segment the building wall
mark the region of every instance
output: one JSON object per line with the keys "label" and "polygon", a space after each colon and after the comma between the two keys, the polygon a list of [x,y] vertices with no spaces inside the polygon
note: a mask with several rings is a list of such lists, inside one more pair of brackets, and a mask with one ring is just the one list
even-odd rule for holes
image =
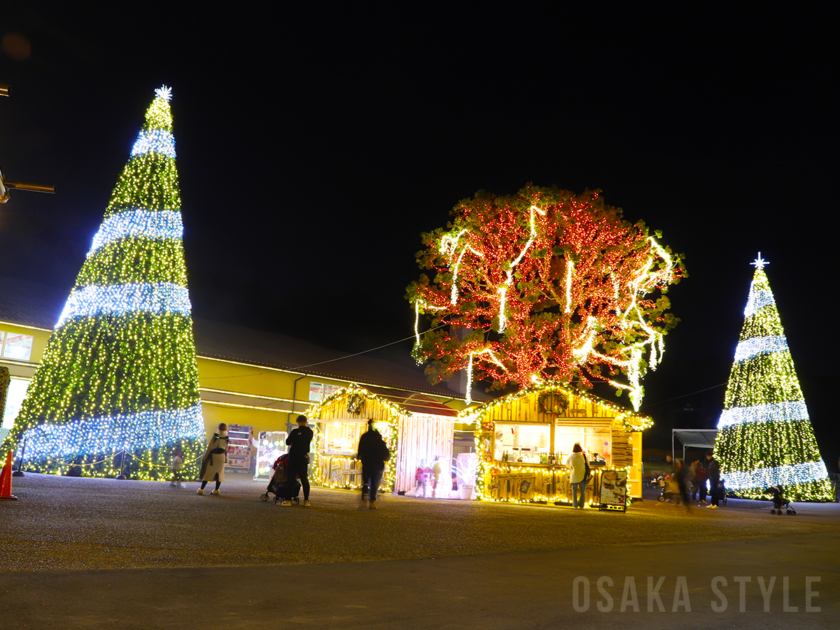
{"label": "building wall", "polygon": [[[197,361],[199,376],[199,385],[206,431],[210,436],[220,422],[253,426],[256,432],[286,430],[288,421],[292,423],[298,414],[305,414],[310,405],[310,384],[315,383],[338,388],[346,386],[351,381],[341,380],[255,365],[237,361],[203,357],[199,355]],[[51,330],[13,324],[0,321],[0,331],[31,335],[33,339],[30,361],[14,361],[0,357],[0,365],[7,366],[13,379],[30,381],[44,353]],[[457,400],[447,403],[457,409],[463,408],[463,402]],[[7,424],[10,429],[12,418],[7,418]],[[362,385],[366,385],[365,381],[357,381]]]}

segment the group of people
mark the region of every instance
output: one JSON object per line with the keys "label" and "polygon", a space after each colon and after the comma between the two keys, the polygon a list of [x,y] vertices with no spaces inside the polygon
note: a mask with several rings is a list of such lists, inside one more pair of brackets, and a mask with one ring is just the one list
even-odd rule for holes
{"label": "group of people", "polygon": [[[721,478],[719,462],[714,458],[712,452],[705,453],[705,457],[692,461],[689,466],[680,461],[673,462],[673,470],[672,474],[678,486],[678,504],[682,503],[689,510],[693,501],[697,501],[699,496],[699,504],[711,509],[718,509],[721,501],[725,495],[724,485]],[[707,496],[711,499],[708,505],[706,500]]]}
{"label": "group of people", "polygon": [[450,477],[449,472],[449,467],[444,458],[436,457],[431,467],[425,465],[425,461],[421,461],[415,472],[415,486],[413,496],[416,498],[426,498],[428,493],[427,488],[431,485],[432,493],[432,498],[437,498],[440,496],[448,496],[449,490],[452,486],[451,482],[454,476]]}
{"label": "group of people", "polygon": [[[290,448],[284,459],[286,482],[284,486],[285,496],[280,506],[291,506],[293,497],[297,490],[298,479],[304,495],[303,506],[310,507],[310,485],[308,477],[309,455],[314,432],[309,428],[306,416],[300,414],[296,421],[298,426],[287,436],[286,445]],[[390,450],[381,435],[373,426],[374,421],[369,419],[367,432],[361,436],[358,447],[358,458],[362,463],[362,501],[372,509],[377,509],[377,496],[386,463],[390,457]],[[208,482],[216,482],[212,495],[220,495],[220,486],[223,481],[229,441],[226,423],[221,423],[218,427],[218,431],[210,438],[202,461],[200,473],[201,486],[196,494],[203,495]],[[173,475],[179,474],[173,462]]]}

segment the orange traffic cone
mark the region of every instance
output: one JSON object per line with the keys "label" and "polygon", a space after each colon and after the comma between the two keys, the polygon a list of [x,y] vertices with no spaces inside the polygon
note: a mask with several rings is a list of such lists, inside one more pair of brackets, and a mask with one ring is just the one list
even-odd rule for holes
{"label": "orange traffic cone", "polygon": [[19,499],[11,494],[12,486],[12,452],[8,450],[5,464],[0,475],[0,500],[17,500]]}

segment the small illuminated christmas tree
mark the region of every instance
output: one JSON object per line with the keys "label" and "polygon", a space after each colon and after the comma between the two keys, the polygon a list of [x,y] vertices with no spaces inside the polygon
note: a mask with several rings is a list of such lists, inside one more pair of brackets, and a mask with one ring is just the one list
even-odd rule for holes
{"label": "small illuminated christmas tree", "polygon": [[116,476],[122,469],[126,475],[148,479],[169,478],[173,448],[182,447],[186,474],[195,474],[205,435],[198,389],[198,375],[182,239],[183,228],[170,104],[171,90],[165,86],[157,90],[130,157],[113,192],[102,223],[52,335],[5,446],[24,450],[24,467],[45,472],[79,471],[85,476]]}
{"label": "small illuminated christmas tree", "polygon": [[791,500],[833,501],[833,494],[826,467],[821,457],[773,295],[763,268],[766,264],[760,255],[753,264],[756,268],[745,312],[745,319],[728,384],[723,411],[719,421],[715,451],[727,489],[742,497],[759,498],[768,486],[783,485],[783,495]]}

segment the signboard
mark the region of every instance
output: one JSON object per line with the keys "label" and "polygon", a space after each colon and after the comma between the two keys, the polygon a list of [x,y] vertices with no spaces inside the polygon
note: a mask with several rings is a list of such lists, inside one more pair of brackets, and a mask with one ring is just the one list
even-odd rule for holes
{"label": "signboard", "polygon": [[288,434],[284,431],[268,432],[264,431],[259,433],[258,438],[257,462],[254,479],[263,478],[270,478],[273,474],[273,464],[287,449],[285,442]]}
{"label": "signboard", "polygon": [[252,426],[231,424],[228,428],[229,444],[227,452],[227,461],[226,470],[249,470],[251,462],[251,435]]}
{"label": "signboard", "polygon": [[601,472],[600,485],[600,503],[601,509],[616,508],[626,511],[627,491],[628,471],[624,470],[605,470]]}

